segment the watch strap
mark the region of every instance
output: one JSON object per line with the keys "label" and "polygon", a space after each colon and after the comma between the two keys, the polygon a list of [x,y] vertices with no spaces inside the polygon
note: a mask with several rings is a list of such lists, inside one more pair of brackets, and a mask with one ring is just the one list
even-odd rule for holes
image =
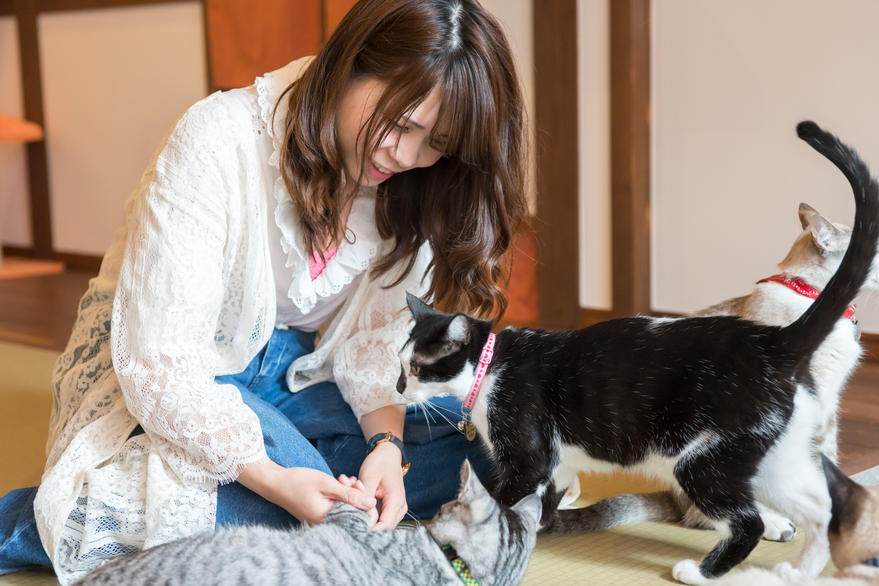
{"label": "watch strap", "polygon": [[391,432],[383,432],[375,435],[368,441],[367,454],[368,455],[375,449],[378,444],[385,442],[391,443],[399,448],[401,452],[402,458],[401,464],[404,476],[408,472],[411,465],[406,453],[403,442]]}

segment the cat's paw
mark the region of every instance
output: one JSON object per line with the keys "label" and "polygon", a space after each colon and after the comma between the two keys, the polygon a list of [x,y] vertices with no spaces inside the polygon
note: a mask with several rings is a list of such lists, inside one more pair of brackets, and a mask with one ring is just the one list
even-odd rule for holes
{"label": "cat's paw", "polygon": [[700,586],[710,584],[715,580],[703,576],[699,569],[698,563],[693,560],[688,559],[678,562],[674,567],[672,573],[673,578],[678,581],[687,584],[695,586]]}
{"label": "cat's paw", "polygon": [[783,579],[786,583],[797,583],[805,581],[807,578],[803,572],[798,569],[793,567],[789,562],[783,562],[773,566],[773,571]]}
{"label": "cat's paw", "polygon": [[796,535],[796,527],[790,520],[777,514],[772,512],[764,511],[761,515],[764,525],[763,539],[779,542],[788,542],[794,539]]}

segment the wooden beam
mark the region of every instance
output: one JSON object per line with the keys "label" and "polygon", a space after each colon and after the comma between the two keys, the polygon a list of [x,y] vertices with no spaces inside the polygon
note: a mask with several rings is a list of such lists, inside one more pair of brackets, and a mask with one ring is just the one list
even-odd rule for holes
{"label": "wooden beam", "polygon": [[117,8],[146,5],[176,3],[186,0],[32,0],[29,3],[35,6],[36,12],[40,13],[45,12],[70,11],[96,9]]}
{"label": "wooden beam", "polygon": [[611,106],[612,240],[612,313],[614,317],[650,313],[650,168],[649,164],[650,144],[650,0],[614,0],[610,2]]}
{"label": "wooden beam", "polygon": [[[42,126],[47,133],[45,126],[40,56],[37,19],[40,13],[48,12],[114,8],[179,2],[184,0],[0,0],[0,15],[14,15],[17,19],[25,118]],[[46,144],[44,140],[26,145],[26,151],[30,197],[30,210],[33,245],[31,249],[33,257],[43,259],[54,258],[53,237]]]}
{"label": "wooden beam", "polygon": [[201,0],[203,35],[203,46],[205,53],[205,60],[208,92],[211,94],[221,89],[215,83],[215,77],[213,71],[213,57],[211,53],[211,39],[209,33],[209,21],[208,8],[207,4],[208,0]]}
{"label": "wooden beam", "polygon": [[[43,126],[45,131],[37,23],[38,12],[35,2],[27,0],[14,0],[18,26],[24,106],[24,117],[28,120]],[[30,206],[32,237],[34,256],[41,259],[53,258],[53,245],[46,144],[44,140],[27,144],[26,151],[30,197]]]}
{"label": "wooden beam", "polygon": [[535,115],[537,162],[537,188],[538,196],[536,229],[538,236],[538,319],[541,326],[547,328],[571,328],[579,326],[582,318],[579,305],[578,212],[577,33],[576,0],[534,0]]}
{"label": "wooden beam", "polygon": [[[62,262],[70,269],[84,270],[93,271],[96,275],[101,266],[103,260],[101,256],[59,251],[55,251],[54,256],[54,260]],[[2,248],[3,255],[7,256],[27,258],[35,258],[33,249],[29,247],[21,247],[9,245],[4,245]]]}

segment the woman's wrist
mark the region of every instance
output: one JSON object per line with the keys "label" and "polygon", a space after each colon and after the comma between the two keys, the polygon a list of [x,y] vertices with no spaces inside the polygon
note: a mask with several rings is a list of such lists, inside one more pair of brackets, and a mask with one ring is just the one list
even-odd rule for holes
{"label": "woman's wrist", "polygon": [[238,482],[247,488],[270,501],[275,502],[271,497],[274,490],[274,485],[273,480],[274,474],[283,469],[280,465],[271,460],[266,460],[249,465],[241,470],[236,480]]}
{"label": "woman's wrist", "polygon": [[389,442],[381,442],[376,445],[371,452],[380,453],[387,457],[391,457],[392,453],[396,455],[402,463],[403,455],[401,449],[397,446]]}
{"label": "woman's wrist", "polygon": [[376,434],[390,432],[395,436],[399,438],[403,437],[406,409],[404,405],[389,405],[363,415],[360,420],[360,425],[364,435],[365,440],[368,441]]}

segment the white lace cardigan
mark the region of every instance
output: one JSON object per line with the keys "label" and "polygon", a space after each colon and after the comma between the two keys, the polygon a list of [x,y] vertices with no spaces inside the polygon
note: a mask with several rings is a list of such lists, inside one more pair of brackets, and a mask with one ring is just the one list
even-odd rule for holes
{"label": "white lace cardigan", "polygon": [[[234,386],[215,384],[214,376],[242,371],[272,335],[276,302],[267,235],[267,189],[281,202],[289,201],[278,170],[278,129],[271,126],[271,110],[281,91],[299,75],[301,60],[256,81],[251,109],[228,93],[215,93],[192,107],[166,136],[125,207],[125,215],[100,270],[82,300],[72,336],[53,373],[54,406],[47,449],[48,461],[34,506],[40,536],[62,584],[69,584],[115,555],[137,551],[215,527],[217,484],[234,480],[243,467],[267,459],[259,423]],[[396,275],[373,280],[366,271],[356,276],[352,292],[313,352],[295,361],[286,373],[293,391],[333,378],[358,417],[380,407],[404,401],[394,390],[401,364],[396,355],[407,335],[410,317],[405,309],[405,291],[423,294],[427,283],[422,279],[431,256],[425,246],[408,278],[391,289],[383,289]],[[284,225],[288,264],[294,276],[291,297],[305,313],[317,300],[292,205],[280,206],[277,220]],[[139,421],[147,433],[127,439]],[[388,242],[382,242],[378,255],[387,252]]]}

